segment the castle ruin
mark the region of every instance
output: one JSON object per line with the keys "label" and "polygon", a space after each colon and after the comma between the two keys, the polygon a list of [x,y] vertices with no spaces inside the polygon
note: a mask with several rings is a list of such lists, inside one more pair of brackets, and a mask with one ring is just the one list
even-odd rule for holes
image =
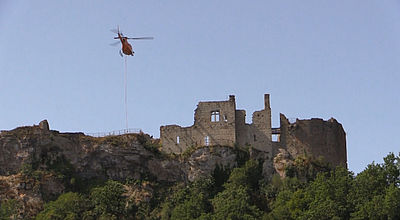
{"label": "castle ruin", "polygon": [[[199,102],[194,115],[194,124],[189,127],[183,127],[176,125],[160,126],[160,137],[162,144],[162,151],[169,153],[174,153],[178,154],[183,152],[190,147],[203,146],[235,146],[243,147],[247,146],[251,148],[265,153],[272,158],[282,149],[286,150],[290,155],[294,156],[302,154],[308,154],[318,158],[324,158],[325,161],[335,166],[340,165],[347,166],[346,141],[345,133],[341,124],[332,118],[327,121],[320,119],[314,118],[310,120],[297,120],[292,123],[282,114],[280,116],[280,128],[271,128],[271,117],[270,98],[269,94],[264,94],[264,109],[254,112],[252,116],[252,124],[245,123],[246,111],[236,109],[235,95],[230,95],[228,100],[224,101],[215,101]],[[273,134],[278,138],[272,139]]]}

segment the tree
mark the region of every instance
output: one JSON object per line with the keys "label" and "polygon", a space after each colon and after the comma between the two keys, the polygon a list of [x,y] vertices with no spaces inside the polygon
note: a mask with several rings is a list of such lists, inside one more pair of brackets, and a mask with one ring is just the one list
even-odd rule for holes
{"label": "tree", "polygon": [[319,173],[314,181],[310,182],[305,188],[299,188],[293,192],[287,189],[280,192],[277,197],[276,202],[272,205],[273,209],[269,216],[270,218],[275,219],[348,219],[353,209],[352,204],[349,203],[347,197],[351,189],[353,178],[353,174],[342,167],[338,167],[331,172]]}
{"label": "tree", "polygon": [[200,179],[177,191],[168,199],[163,204],[162,214],[162,219],[194,219],[199,217],[203,214],[207,213],[211,211],[211,205],[209,201],[215,194],[214,187],[215,189],[215,183],[213,178],[206,178],[204,179]]}
{"label": "tree", "polygon": [[209,206],[208,202],[203,193],[201,193],[196,196],[193,195],[176,206],[172,211],[171,215],[171,219],[186,219],[188,220],[195,219],[201,216],[201,214],[207,212],[209,208],[207,207]]}
{"label": "tree", "polygon": [[89,197],[91,201],[94,208],[92,213],[96,216],[119,217],[123,216],[125,212],[126,199],[122,194],[126,192],[122,184],[116,181],[108,180],[104,186],[98,187],[93,188],[90,193]]}
{"label": "tree", "polygon": [[392,184],[387,188],[385,196],[383,203],[384,205],[384,212],[387,216],[388,219],[400,219],[400,189],[393,184]]}
{"label": "tree", "polygon": [[0,220],[4,220],[13,218],[15,220],[18,213],[18,209],[20,208],[20,205],[17,200],[13,199],[8,199],[10,200],[2,201],[0,204]]}
{"label": "tree", "polygon": [[75,219],[82,219],[82,215],[86,208],[86,200],[80,195],[77,193],[69,192],[63,194],[59,196],[57,200],[45,204],[43,211],[39,213],[36,217],[37,220],[42,220],[53,219],[57,220],[70,219],[70,220]]}
{"label": "tree", "polygon": [[248,192],[248,188],[245,186],[239,185],[241,186],[230,187],[225,190],[217,195],[216,197],[211,200],[214,210],[212,217],[212,219],[222,220],[229,219],[259,219],[262,215],[262,213],[256,206],[251,204],[251,198]]}
{"label": "tree", "polygon": [[259,162],[254,160],[249,160],[243,167],[235,168],[231,173],[228,180],[224,185],[225,190],[219,193],[211,200],[213,207],[212,219],[258,219],[263,215],[260,209],[254,205],[256,199],[252,195],[258,194],[259,186],[259,181],[261,177],[261,167]]}
{"label": "tree", "polygon": [[351,215],[353,219],[386,219],[390,216],[398,216],[394,213],[400,213],[400,211],[391,211],[394,209],[398,208],[398,194],[400,182],[400,157],[391,153],[384,158],[384,164],[374,164],[376,163],[369,164],[365,170],[358,174],[353,183],[352,189],[350,193],[350,202],[354,204],[355,210]]}

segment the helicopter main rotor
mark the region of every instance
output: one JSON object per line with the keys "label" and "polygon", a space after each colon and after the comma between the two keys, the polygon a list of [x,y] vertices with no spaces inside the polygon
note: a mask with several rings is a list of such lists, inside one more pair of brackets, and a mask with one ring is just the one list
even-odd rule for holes
{"label": "helicopter main rotor", "polygon": [[[153,37],[135,37],[133,38],[121,36],[122,38],[136,40],[151,40],[155,38]],[[114,37],[114,39],[119,39],[119,37]]]}
{"label": "helicopter main rotor", "polygon": [[131,37],[133,38],[129,37],[125,37],[123,33],[119,30],[119,26],[118,25],[118,29],[111,29],[110,31],[119,35],[118,36],[113,38],[115,39],[119,39],[120,37],[125,39],[138,40],[152,40],[155,38],[153,37]]}

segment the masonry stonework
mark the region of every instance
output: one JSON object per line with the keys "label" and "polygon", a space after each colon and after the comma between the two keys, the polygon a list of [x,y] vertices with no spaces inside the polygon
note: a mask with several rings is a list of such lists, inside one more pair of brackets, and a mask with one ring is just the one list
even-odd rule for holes
{"label": "masonry stonework", "polygon": [[[183,152],[190,147],[203,146],[230,146],[249,147],[265,153],[273,158],[280,150],[284,149],[293,157],[303,154],[307,154],[317,158],[322,157],[327,162],[335,166],[340,165],[347,166],[346,145],[346,138],[342,125],[332,118],[328,122],[321,119],[301,120],[297,119],[295,123],[290,123],[282,113],[280,117],[280,128],[271,128],[271,117],[270,98],[269,94],[264,94],[264,108],[253,113],[252,118],[252,123],[248,124],[245,120],[246,114],[245,110],[236,109],[235,96],[230,95],[228,100],[224,101],[217,101],[199,102],[194,115],[194,124],[189,127],[183,127],[176,125],[168,125],[160,127],[160,137],[162,144],[162,150],[168,153],[174,153],[178,154]],[[279,140],[272,141],[272,134],[277,135]]]}
{"label": "masonry stonework", "polygon": [[293,157],[304,154],[310,155],[317,158],[319,157],[333,166],[339,166],[339,165],[347,167],[346,138],[344,130],[342,126],[336,119],[332,118],[327,121],[317,118],[313,118],[309,120],[302,120],[296,119],[296,122],[290,123],[288,119],[282,114],[280,114],[280,146],[288,151],[289,154]]}
{"label": "masonry stonework", "polygon": [[194,125],[189,127],[183,127],[176,125],[161,126],[160,131],[160,135],[163,146],[163,150],[170,153],[181,153],[189,147],[194,146],[209,146],[213,145],[232,146],[236,143],[235,121],[236,121],[235,115],[236,105],[234,96],[230,96],[228,101],[222,101],[200,102],[195,112],[194,119]]}

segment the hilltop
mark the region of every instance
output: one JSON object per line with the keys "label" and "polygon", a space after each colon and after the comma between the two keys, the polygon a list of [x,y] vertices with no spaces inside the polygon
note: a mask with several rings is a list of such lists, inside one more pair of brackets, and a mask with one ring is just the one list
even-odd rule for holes
{"label": "hilltop", "polygon": [[[271,161],[267,153],[251,148],[233,146],[200,146],[188,148],[180,154],[163,152],[160,141],[143,132],[103,137],[92,137],[80,132],[74,133],[67,133],[51,130],[46,119],[37,125],[21,127],[0,133],[0,213],[0,217],[10,216],[19,219],[118,219],[225,219],[232,215],[241,218],[246,215],[252,219],[279,219],[284,217],[288,219],[297,219],[296,215],[312,216],[308,210],[314,207],[309,205],[301,208],[302,212],[291,210],[290,205],[297,201],[296,194],[309,193],[313,196],[301,202],[305,204],[326,196],[332,196],[332,189],[338,197],[331,201],[336,207],[341,201],[346,208],[341,211],[334,209],[328,212],[315,214],[319,218],[339,216],[347,218],[351,215],[368,216],[375,211],[368,210],[360,211],[372,199],[388,199],[392,201],[400,201],[400,191],[398,187],[400,176],[399,159],[392,154],[385,158],[386,165],[372,164],[363,174],[356,177],[342,166],[336,168],[319,157],[281,149]],[[368,190],[369,194],[365,195],[358,190],[365,178],[370,179],[365,188],[369,186],[371,176],[377,180],[370,182],[380,187]],[[399,208],[400,204],[393,202],[383,206],[382,216],[397,216],[391,210]],[[353,194],[352,200],[340,198],[342,189]],[[315,197],[314,190],[328,190],[319,198]],[[292,133],[296,125],[288,122]],[[378,179],[379,175],[389,179]],[[390,188],[395,183],[395,188]]]}
{"label": "hilltop", "polygon": [[183,155],[168,155],[159,151],[160,145],[159,140],[152,138],[149,134],[140,133],[101,137],[93,137],[80,133],[64,133],[49,129],[48,121],[43,121],[38,125],[21,127],[8,131],[1,131],[0,137],[0,199],[15,199],[23,203],[23,213],[33,215],[42,209],[45,202],[56,198],[65,191],[79,187],[77,181],[86,182],[93,180],[105,180],[109,179],[121,181],[129,180],[149,180],[166,184],[172,184],[178,182],[185,183],[211,174],[217,166],[231,168],[237,165],[237,150],[227,147],[211,147],[195,149]]}

